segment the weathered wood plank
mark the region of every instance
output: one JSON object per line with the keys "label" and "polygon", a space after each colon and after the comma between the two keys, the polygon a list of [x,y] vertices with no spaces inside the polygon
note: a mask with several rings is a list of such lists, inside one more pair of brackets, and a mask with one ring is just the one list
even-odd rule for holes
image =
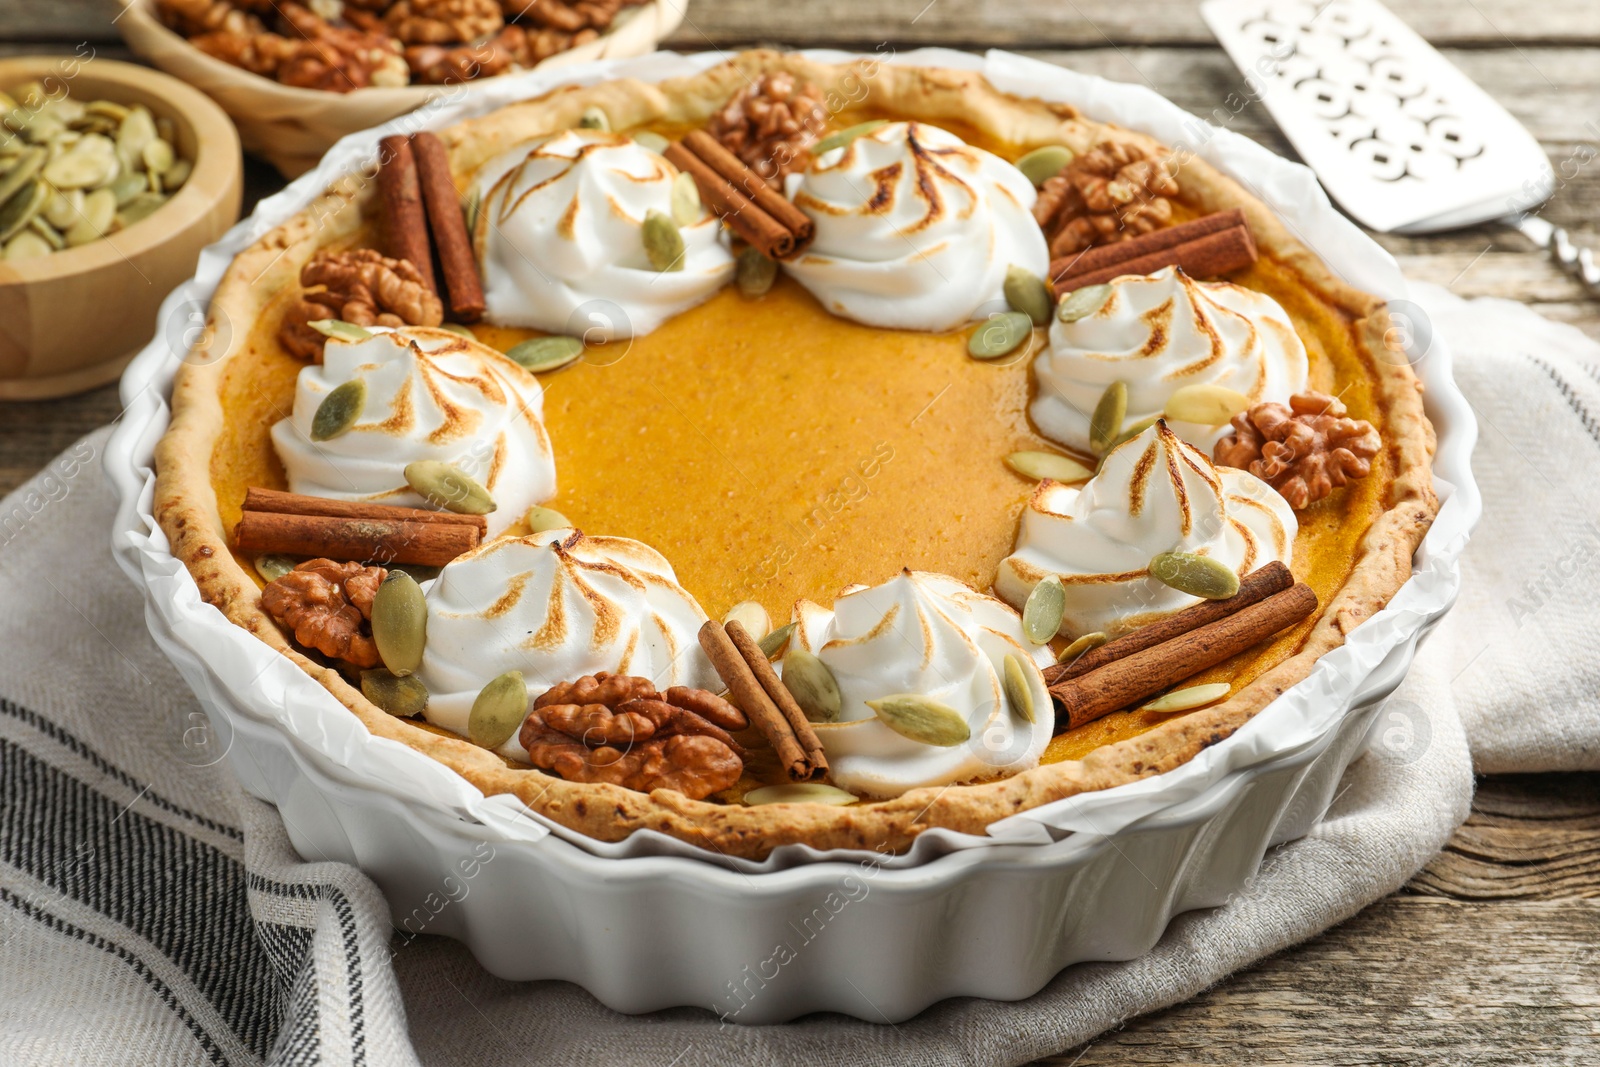
{"label": "weathered wood plank", "polygon": [[1238,973],[1193,1000],[1135,1020],[1093,1042],[1041,1061],[1056,1067],[1188,1063],[1204,1064],[1453,1065],[1492,1067],[1594,1063],[1600,1029],[1600,903],[1585,901],[1461,904],[1394,895],[1313,940]]}
{"label": "weathered wood plank", "polygon": [[[767,42],[843,45],[865,44],[979,46],[1031,48],[1117,44],[1210,44],[1213,39],[1199,14],[1196,0],[1144,0],[1138,4],[1107,0],[876,0],[809,0],[805,3],[779,4],[766,0],[693,0],[684,24],[668,43],[671,48],[690,50]],[[1512,42],[1590,44],[1600,42],[1600,6],[1578,2],[1531,5],[1515,0],[1394,0],[1388,5],[1424,37],[1436,43],[1496,47]]]}

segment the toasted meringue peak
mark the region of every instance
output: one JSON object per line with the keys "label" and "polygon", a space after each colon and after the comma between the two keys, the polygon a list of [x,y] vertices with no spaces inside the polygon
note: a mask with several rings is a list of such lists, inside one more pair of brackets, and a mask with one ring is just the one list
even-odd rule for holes
{"label": "toasted meringue peak", "polygon": [[882,126],[818,157],[803,175],[791,175],[788,185],[795,204],[816,222],[816,238],[804,253],[784,265],[831,312],[871,326],[931,331],[955,329],[989,305],[1004,311],[1003,287],[1007,266],[1019,265],[1043,277],[1049,269],[1045,237],[1030,213],[1037,194],[1031,183],[1012,165],[942,129],[913,121]]}
{"label": "toasted meringue peak", "polygon": [[1205,554],[1224,562],[1242,576],[1275,559],[1290,564],[1297,523],[1293,510],[1269,485],[1245,471],[1214,466],[1203,452],[1182,440],[1160,421],[1108,454],[1098,475],[1080,487],[1042,481],[1022,514],[1016,549],[1000,565],[995,588],[1006,601],[1020,608],[1036,583],[1052,574],[1061,578],[1067,595],[1061,632],[1074,637],[1093,631],[1121,633],[1198,602],[1198,598],[1167,586],[1149,575],[1149,562],[1169,549]]}
{"label": "toasted meringue peak", "polygon": [[[487,488],[498,506],[487,518],[490,537],[516,522],[530,506],[555,495],[556,475],[551,445],[542,422],[542,390],[535,377],[490,347],[438,328],[406,326],[395,330],[373,327],[371,337],[357,342],[327,339],[323,364],[306,366],[299,372],[292,414],[272,426],[271,437],[293,492],[343,500],[420,507],[428,503],[409,486],[403,472],[415,460],[439,460],[455,466]],[[320,404],[332,389],[357,378],[366,384],[366,400],[362,414],[348,432],[329,440],[311,441],[312,422]]]}
{"label": "toasted meringue peak", "polygon": [[[1196,282],[1174,266],[1146,276],[1129,275],[1112,280],[1110,297],[1097,312],[1072,322],[1052,321],[1049,348],[1036,359],[1034,367],[1039,389],[1029,413],[1044,434],[1070,448],[1089,452],[1089,420],[1106,388],[1120,379],[1128,389],[1127,424],[1159,414],[1173,393],[1182,387],[1206,383],[1243,393],[1253,403],[1285,400],[1305,386],[1308,370],[1307,352],[1283,308],[1269,296],[1226,282]],[[1208,452],[1229,428],[1171,421],[1170,428],[1182,438]]]}
{"label": "toasted meringue peak", "polygon": [[[880,797],[898,796],[910,789],[1012,775],[1035,766],[1052,736],[1054,716],[1039,668],[1052,662],[1048,648],[1036,648],[1023,639],[1020,616],[1005,604],[945,575],[908,571],[882,585],[858,588],[839,597],[832,610],[804,600],[796,606],[796,640],[831,669],[843,697],[839,722],[814,726],[826,750],[834,782],[849,791]],[[867,701],[902,693],[925,695],[953,709],[965,719],[971,732],[968,742],[952,747],[938,747],[907,739],[880,721]],[[1012,653],[1024,664],[1035,710],[1034,723],[1025,722],[1008,704],[1003,687],[1004,658]]]}
{"label": "toasted meringue peak", "polygon": [[[425,717],[435,725],[465,735],[473,701],[486,683],[508,670],[522,671],[531,701],[556,684],[600,671],[637,675],[651,679],[660,690],[678,684],[718,690],[722,687],[697,642],[697,632],[707,617],[695,599],[678,584],[672,567],[657,551],[635,540],[613,537],[591,537],[571,528],[491,541],[448,564],[426,590],[428,613],[426,646],[419,676],[430,694]],[[496,751],[524,761],[528,755],[515,735]]]}
{"label": "toasted meringue peak", "polygon": [[649,263],[642,236],[643,221],[652,209],[671,216],[671,189],[678,172],[670,162],[624,135],[576,128],[514,148],[484,165],[474,181],[480,200],[473,241],[483,267],[488,321],[599,340],[648,334],[671,317],[709,298],[733,277],[736,262],[721,239],[719,219],[708,211],[698,222],[679,226],[685,247],[682,270],[658,272]]}

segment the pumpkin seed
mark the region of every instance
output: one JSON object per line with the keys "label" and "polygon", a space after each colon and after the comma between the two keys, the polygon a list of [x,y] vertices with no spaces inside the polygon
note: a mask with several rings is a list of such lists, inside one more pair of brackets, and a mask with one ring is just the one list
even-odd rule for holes
{"label": "pumpkin seed", "polygon": [[438,328],[470,340],[476,340],[476,335],[466,325],[450,322],[440,324]]}
{"label": "pumpkin seed", "polygon": [[1100,399],[1091,417],[1089,431],[1089,442],[1091,450],[1095,455],[1104,455],[1118,436],[1125,420],[1127,404],[1127,385],[1119,380],[1110,384]]}
{"label": "pumpkin seed", "polygon": [[350,430],[360,418],[366,403],[366,386],[364,380],[357,378],[345,382],[331,390],[319,404],[311,422],[310,439],[315,442],[337,438]]}
{"label": "pumpkin seed", "polygon": [[52,250],[59,251],[66,247],[64,237],[59,233],[40,215],[36,215],[29,221],[28,230],[43,238],[50,245]]}
{"label": "pumpkin seed", "polygon": [[1218,385],[1207,383],[1181,387],[1172,394],[1165,406],[1164,414],[1168,419],[1211,426],[1220,426],[1227,423],[1236,415],[1250,408],[1250,398],[1241,393]]}
{"label": "pumpkin seed", "polygon": [[158,135],[153,118],[148,110],[140,106],[134,106],[120,124],[116,141],[117,154],[130,169],[141,162],[145,146],[156,139]]}
{"label": "pumpkin seed", "polygon": [[109,188],[100,188],[88,193],[85,197],[81,216],[68,230],[65,236],[68,245],[73,247],[99,239],[109,231],[115,219],[117,208],[115,196]]}
{"label": "pumpkin seed", "polygon": [[1230,683],[1211,683],[1193,686],[1169,692],[1141,706],[1139,710],[1157,712],[1172,712],[1192,709],[1212,703],[1226,695],[1231,689]]}
{"label": "pumpkin seed", "polygon": [[129,115],[130,109],[123,105],[107,100],[97,100],[85,104],[85,115],[99,116],[111,119],[119,124]]}
{"label": "pumpkin seed", "polygon": [[1036,721],[1032,689],[1029,683],[1028,673],[1021,660],[1014,654],[1006,654],[1003,663],[1003,687],[1007,698],[1012,708],[1022,720],[1031,724]]}
{"label": "pumpkin seed", "polygon": [[732,622],[738,622],[749,634],[754,639],[758,641],[772,630],[770,617],[766,610],[759,602],[748,600],[736,604],[725,613],[722,620],[725,625]]}
{"label": "pumpkin seed", "polygon": [[473,478],[453,465],[437,460],[422,460],[409,463],[402,472],[408,484],[431,503],[457,513],[479,515],[492,513],[497,507],[488,491]]}
{"label": "pumpkin seed", "polygon": [[373,599],[371,613],[371,626],[373,639],[385,667],[397,677],[404,677],[415,672],[421,665],[426,638],[427,606],[419,585],[410,575],[402,571],[392,571],[385,578]]}
{"label": "pumpkin seed", "polygon": [[794,621],[774,630],[758,641],[758,648],[770,659],[776,657],[785,647],[798,626]]}
{"label": "pumpkin seed", "polygon": [[360,682],[363,695],[372,703],[391,715],[409,718],[422,714],[426,710],[429,695],[422,681],[414,676],[397,676],[384,669],[362,671]]}
{"label": "pumpkin seed", "polygon": [[1051,292],[1042,278],[1023,267],[1014,264],[1008,266],[1003,288],[1004,295],[1011,308],[1028,316],[1035,327],[1048,325],[1052,304]]}
{"label": "pumpkin seed", "polygon": [[163,140],[157,139],[147,143],[142,150],[142,161],[146,172],[152,175],[163,175],[176,161],[172,146]]}
{"label": "pumpkin seed", "polygon": [[1083,655],[1107,643],[1110,639],[1108,634],[1098,631],[1082,634],[1063,649],[1057,658],[1057,662],[1065,664],[1074,662]]}
{"label": "pumpkin seed", "polygon": [[49,188],[43,181],[31,180],[0,208],[0,241],[5,241],[22,232],[31,219],[38,214],[50,196]]}
{"label": "pumpkin seed", "polygon": [[1112,290],[1110,284],[1097,284],[1076,289],[1064,295],[1057,306],[1057,319],[1064,323],[1072,323],[1094,314],[1104,306],[1111,296]]}
{"label": "pumpkin seed", "polygon": [[142,220],[150,215],[165,202],[165,198],[158,193],[142,193],[130,200],[118,213],[118,218],[124,227]]}
{"label": "pumpkin seed", "polygon": [[20,154],[0,182],[0,204],[5,204],[29,181],[42,169],[48,157],[47,149],[31,147],[26,149]]}
{"label": "pumpkin seed", "polygon": [[1066,483],[1082,481],[1092,477],[1093,471],[1067,456],[1043,451],[1017,451],[1006,456],[1004,461],[1011,469],[1024,476],[1038,480],[1048,479]]}
{"label": "pumpkin seed", "polygon": [[1008,354],[1032,336],[1033,322],[1029,315],[1020,311],[1011,311],[993,315],[970,335],[968,342],[968,352],[973,358],[983,360],[994,359]]}
{"label": "pumpkin seed", "polygon": [[1125,427],[1116,437],[1106,451],[1107,456],[1126,442],[1140,435],[1161,420],[1162,416],[1158,414],[1147,417]]}
{"label": "pumpkin seed", "polygon": [[64,192],[58,190],[49,198],[42,211],[42,216],[53,227],[59,230],[67,229],[76,219],[81,209],[83,195],[81,191],[76,190]]}
{"label": "pumpkin seed", "polygon": [[955,710],[931,698],[917,694],[895,694],[875,700],[866,701],[884,724],[897,733],[913,741],[938,747],[952,747],[966,742],[970,737],[970,727],[963,717]]}
{"label": "pumpkin seed", "polygon": [[1235,570],[1213,557],[1182,551],[1168,551],[1153,557],[1149,565],[1149,572],[1152,577],[1170,587],[1197,597],[1214,600],[1226,599],[1238,593],[1240,581]]}
{"label": "pumpkin seed", "polygon": [[641,236],[648,260],[652,268],[659,272],[675,272],[683,270],[685,247],[680,230],[671,217],[653,209],[648,211],[641,228]]}
{"label": "pumpkin seed", "polygon": [[693,176],[687,172],[680,172],[674,180],[670,191],[670,217],[680,226],[688,226],[700,221],[704,215],[704,209],[700,193]]}
{"label": "pumpkin seed", "polygon": [[254,568],[264,581],[272,582],[294,570],[297,565],[296,561],[291,557],[283,554],[272,553],[259,556],[254,560]]}
{"label": "pumpkin seed", "polygon": [[517,732],[527,715],[528,695],[521,671],[511,670],[500,675],[484,686],[473,703],[468,720],[468,736],[475,744],[492,749],[497,748],[508,740]]}
{"label": "pumpkin seed", "polygon": [[374,335],[362,327],[355,324],[335,319],[309,320],[308,325],[328,338],[352,343],[370,339]]}
{"label": "pumpkin seed", "polygon": [[552,371],[571,364],[584,353],[584,343],[580,338],[565,336],[551,336],[526,340],[511,347],[505,355],[528,371],[538,373]]}
{"label": "pumpkin seed", "polygon": [[748,246],[738,255],[736,274],[737,285],[742,295],[753,298],[765,295],[772,287],[775,282],[778,271],[777,263],[761,253],[759,249],[753,246]]}
{"label": "pumpkin seed", "polygon": [[[119,208],[125,206],[136,197],[148,191],[149,185],[148,179],[143,175],[136,173],[122,173],[109,185]],[[66,200],[58,194],[61,200]]]}
{"label": "pumpkin seed", "polygon": [[1042,186],[1046,180],[1056,175],[1074,159],[1074,152],[1062,145],[1049,145],[1032,150],[1017,160],[1014,164],[1035,187]]}
{"label": "pumpkin seed", "polygon": [[859,137],[889,124],[887,119],[875,119],[854,125],[824,137],[810,148],[812,154],[820,156],[836,148],[843,147]]}
{"label": "pumpkin seed", "polygon": [[525,516],[525,522],[531,532],[535,534],[557,529],[564,529],[572,527],[572,522],[560,512],[550,508],[534,505],[529,508]]}
{"label": "pumpkin seed", "polygon": [[4,245],[4,259],[8,261],[22,260],[51,254],[52,247],[49,241],[31,230],[23,230]]}
{"label": "pumpkin seed", "polygon": [[638,144],[650,151],[661,154],[670,146],[670,142],[666,137],[651,131],[637,131],[630,136]]}
{"label": "pumpkin seed", "polygon": [[608,117],[604,111],[598,107],[592,106],[584,110],[577,123],[577,129],[588,129],[609,132],[611,127]]}
{"label": "pumpkin seed", "polygon": [[1065,608],[1065,588],[1058,576],[1050,575],[1038,582],[1030,592],[1025,602],[1022,614],[1022,628],[1025,637],[1035,645],[1043,645],[1055,637],[1060,628]]}
{"label": "pumpkin seed", "polygon": [[475,235],[477,221],[481,199],[477,188],[472,188],[464,199],[462,205],[465,224],[469,237]]}
{"label": "pumpkin seed", "polygon": [[762,787],[746,792],[742,798],[745,805],[752,806],[781,803],[816,803],[843,806],[859,803],[859,798],[848,792],[823,783],[805,782]]}
{"label": "pumpkin seed", "polygon": [[782,681],[806,716],[811,722],[837,722],[842,708],[842,697],[833,673],[821,659],[804,649],[793,648],[784,656]]}
{"label": "pumpkin seed", "polygon": [[160,175],[160,183],[163,190],[169,193],[174,192],[184,185],[192,173],[192,164],[187,159],[177,159]]}
{"label": "pumpkin seed", "polygon": [[65,153],[50,161],[43,169],[43,177],[58,189],[87,189],[96,188],[110,181],[118,172],[119,168],[114,152],[101,153],[81,147]]}

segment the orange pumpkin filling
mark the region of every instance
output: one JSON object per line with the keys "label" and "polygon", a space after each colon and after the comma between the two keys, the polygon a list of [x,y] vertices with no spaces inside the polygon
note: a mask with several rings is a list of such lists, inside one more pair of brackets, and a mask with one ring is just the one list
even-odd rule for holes
{"label": "orange pumpkin filling", "polygon": [[[750,300],[731,286],[647,336],[591,348],[583,361],[544,375],[545,421],[557,458],[559,493],[550,503],[587,533],[631,537],[655,547],[672,562],[682,583],[714,618],[741,600],[759,600],[775,619],[785,620],[798,597],[829,604],[842,586],[886,581],[903,567],[946,573],[987,591],[1015,538],[1018,516],[1033,486],[1001,462],[1013,450],[1055,448],[1033,429],[1025,415],[1032,387],[1028,350],[988,364],[967,357],[965,333],[936,335],[869,328],[829,314],[797,283],[782,277],[769,295]],[[290,412],[300,362],[277,341],[278,320],[293,292],[283,292],[227,369],[222,398],[226,421],[211,462],[211,478],[226,529],[236,523],[247,486],[287,487],[267,431]],[[1273,296],[1288,312],[1309,352],[1311,388],[1340,396],[1353,416],[1385,427],[1372,402],[1369,371],[1345,318],[1302,291],[1294,273],[1265,257],[1231,280]],[[1292,570],[1325,601],[1346,580],[1358,541],[1383,506],[1392,463],[1381,452],[1369,477],[1300,512]],[[1070,759],[1150,729],[1171,716],[1125,710],[1055,737],[1044,761]],[[1308,621],[1186,683],[1247,682],[1296,651],[1314,620]],[[535,333],[479,325],[476,336],[501,351]]]}

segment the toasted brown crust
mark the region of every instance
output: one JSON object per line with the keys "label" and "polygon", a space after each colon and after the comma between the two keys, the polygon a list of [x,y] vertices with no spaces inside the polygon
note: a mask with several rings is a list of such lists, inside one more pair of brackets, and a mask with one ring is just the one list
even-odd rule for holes
{"label": "toasted brown crust", "polygon": [[[1263,252],[1291,268],[1319,299],[1353,318],[1355,339],[1375,385],[1393,478],[1388,506],[1361,540],[1351,577],[1331,599],[1300,650],[1218,706],[1198,711],[1074,761],[1050,764],[998,782],[915,790],[895,799],[845,808],[806,804],[747,807],[692,801],[670,790],[645,795],[611,786],[569,783],[530,769],[510,769],[491,751],[425,730],[378,710],[338,674],[295,651],[259,606],[258,588],[229,552],[209,478],[210,458],[224,418],[219,396],[224,367],[239,351],[271,294],[292,281],[317,247],[345,240],[357,230],[371,190],[358,180],[334,191],[239,255],[212,300],[211,316],[233,324],[207,336],[231,339],[224,350],[194,352],[175,378],[172,426],[157,447],[156,516],[208,603],[307,670],[376,735],[400,741],[439,760],[487,794],[510,793],[567,827],[612,842],[644,827],[731,855],[760,858],[783,844],[904,851],[921,831],[937,826],[980,835],[995,820],[1076,794],[1108,788],[1175,768],[1231,733],[1308,673],[1316,660],[1382,607],[1409,576],[1412,557],[1438,508],[1430,483],[1434,434],[1423,412],[1419,383],[1404,361],[1384,356],[1388,316],[1382,300],[1346,286],[1240,185],[1194,158],[1181,171],[1185,202],[1203,211],[1241,207]],[[1021,147],[1060,142],[1084,151],[1107,129],[1079,118],[1071,108],[1000,94],[975,73],[858,63],[833,67],[773,52],[753,51],[693,78],[650,85],[626,80],[558,90],[442,132],[457,172],[468,172],[518,141],[574,125],[586,107],[600,106],[619,130],[647,123],[699,125],[759,72],[786,68],[818,84],[826,96],[849,105],[926,121],[960,123]],[[1116,136],[1153,145],[1147,137],[1119,130]]]}

